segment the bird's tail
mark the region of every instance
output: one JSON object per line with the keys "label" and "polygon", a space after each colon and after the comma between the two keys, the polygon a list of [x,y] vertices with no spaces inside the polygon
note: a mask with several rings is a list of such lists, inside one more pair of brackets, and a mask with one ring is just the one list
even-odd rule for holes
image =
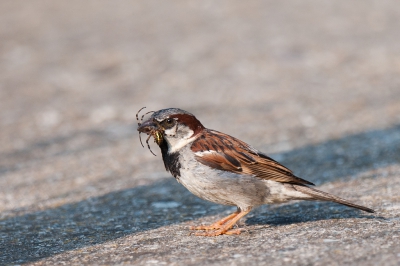
{"label": "bird's tail", "polygon": [[311,196],[311,199],[314,200],[329,201],[337,203],[344,205],[362,210],[370,213],[374,213],[375,211],[369,208],[359,205],[353,203],[341,198],[325,192],[306,186],[298,185],[294,185],[294,188],[298,191],[308,195]]}

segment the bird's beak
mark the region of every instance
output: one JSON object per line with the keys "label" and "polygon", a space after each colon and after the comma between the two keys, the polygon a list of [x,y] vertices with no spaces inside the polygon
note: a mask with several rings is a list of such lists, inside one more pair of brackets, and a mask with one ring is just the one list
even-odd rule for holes
{"label": "bird's beak", "polygon": [[160,130],[159,127],[159,126],[154,120],[150,119],[140,124],[140,125],[137,129],[139,132],[148,134],[152,132]]}
{"label": "bird's beak", "polygon": [[[140,132],[139,135],[139,139],[140,137],[140,133],[146,133],[146,134],[154,137],[155,142],[160,146],[163,141],[163,129],[156,120],[150,119],[139,125],[140,126],[136,129]],[[150,150],[150,146],[148,145],[148,141],[150,137],[148,138],[147,138],[146,142],[149,148]],[[152,153],[155,155],[153,152]]]}

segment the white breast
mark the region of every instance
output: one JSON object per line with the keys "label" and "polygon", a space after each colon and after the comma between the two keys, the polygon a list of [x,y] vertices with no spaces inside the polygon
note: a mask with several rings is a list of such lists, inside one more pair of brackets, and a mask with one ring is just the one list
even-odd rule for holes
{"label": "white breast", "polygon": [[195,155],[190,149],[190,147],[186,146],[180,150],[180,165],[181,163],[179,182],[195,195],[203,199],[208,200],[220,204],[238,206],[244,209],[262,204],[268,190],[266,190],[262,181],[252,176],[233,173],[231,172],[214,169],[202,164],[195,159]]}

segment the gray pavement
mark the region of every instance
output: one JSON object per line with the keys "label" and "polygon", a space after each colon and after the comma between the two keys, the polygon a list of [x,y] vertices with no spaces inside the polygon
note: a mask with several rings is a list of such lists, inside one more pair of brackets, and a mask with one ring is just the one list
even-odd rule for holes
{"label": "gray pavement", "polygon": [[[0,1],[0,265],[123,265],[400,265],[400,5],[394,1],[65,1]],[[377,214],[365,213],[335,204],[318,202],[296,202],[280,205],[263,206],[253,211],[240,224],[246,231],[240,235],[207,238],[190,235],[189,226],[210,223],[232,211],[231,207],[212,204],[192,195],[164,170],[159,150],[152,144],[156,157],[141,147],[136,130],[135,114],[143,105],[152,110],[176,106],[194,113],[206,126],[240,138],[285,164],[299,176],[315,183],[318,188],[375,209]]]}

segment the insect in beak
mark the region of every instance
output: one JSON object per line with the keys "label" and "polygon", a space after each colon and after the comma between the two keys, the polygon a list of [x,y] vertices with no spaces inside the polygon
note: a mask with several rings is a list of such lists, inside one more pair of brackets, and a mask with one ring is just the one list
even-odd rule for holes
{"label": "insect in beak", "polygon": [[159,145],[162,143],[163,139],[162,129],[160,125],[155,121],[151,119],[144,122],[143,121],[144,116],[155,111],[152,111],[148,112],[143,115],[142,116],[140,120],[139,121],[138,115],[141,110],[145,108],[146,107],[143,107],[137,112],[136,117],[138,124],[139,137],[142,147],[145,147],[144,146],[141,139],[141,133],[145,133],[149,135],[147,139],[146,138],[146,143],[148,148],[153,155],[156,156],[152,151],[148,142],[151,137],[154,137],[155,142]]}

